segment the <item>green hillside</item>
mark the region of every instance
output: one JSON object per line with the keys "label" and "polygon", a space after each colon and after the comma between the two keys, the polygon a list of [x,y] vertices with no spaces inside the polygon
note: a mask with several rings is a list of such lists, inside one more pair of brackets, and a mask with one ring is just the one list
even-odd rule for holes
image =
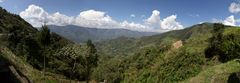
{"label": "green hillside", "polygon": [[119,37],[119,38],[107,41],[101,42],[96,44],[98,48],[100,51],[105,53],[108,55],[125,55],[130,54],[139,50],[146,47],[159,46],[170,44],[170,45],[176,41],[179,40],[185,41],[191,37],[193,38],[196,36],[202,35],[205,34],[204,36],[207,38],[208,38],[211,36],[211,32],[210,31],[212,30],[213,24],[209,23],[203,23],[205,24],[200,24],[192,26],[182,30],[178,30],[172,31],[157,35],[144,37],[137,39],[123,37]]}
{"label": "green hillside", "polygon": [[[1,60],[5,60],[11,64],[19,71],[18,73],[22,74],[22,77],[25,77],[26,76],[30,82],[39,83],[45,82],[43,80],[42,72],[38,70],[33,67],[28,63],[23,60],[15,55],[8,49],[5,47],[1,46],[1,50],[0,54],[1,56]],[[48,72],[47,74],[47,78],[46,81],[49,82],[56,82],[54,83],[61,82],[68,82],[67,78],[65,76],[57,74],[55,74]]]}
{"label": "green hillside", "polygon": [[[221,59],[230,57],[223,62],[227,62],[237,58],[239,59],[239,33],[238,35],[239,27],[235,27],[225,26],[220,24],[202,23],[204,24],[195,25],[191,27],[182,30],[172,31],[158,35],[147,37],[143,37],[139,39],[133,39],[121,38],[105,42],[99,44],[99,50],[104,50],[101,52],[106,52],[106,54],[114,57],[107,61],[102,63],[96,71],[100,76],[95,76],[97,80],[101,80],[106,79],[112,82],[120,81],[124,83],[156,83],[177,82],[186,80],[196,76],[202,71],[204,71],[216,65],[222,64],[223,61]],[[239,72],[240,67],[233,65],[229,65],[229,68],[234,68],[238,70],[232,71],[233,70],[225,71],[230,73],[235,72]],[[173,44],[179,40],[182,41],[182,46],[179,48],[174,48]],[[217,32],[217,28],[221,28],[223,29]],[[219,37],[217,35],[218,33],[223,35]],[[216,50],[219,48],[226,48],[221,50]],[[113,76],[116,78],[114,79],[108,78]],[[224,45],[217,45],[218,42]],[[210,53],[206,50],[212,50]],[[121,54],[127,57],[119,56]],[[112,48],[118,49],[113,51]],[[228,56],[233,53],[235,55]],[[211,54],[212,58],[208,56]],[[225,53],[224,55],[219,53]],[[108,68],[102,68],[106,66]],[[103,74],[107,76],[101,76]],[[227,49],[226,47],[230,45]],[[100,75],[99,72],[102,72]],[[228,79],[227,77],[224,79]],[[117,41],[122,40],[119,42]],[[214,49],[212,47],[213,45]],[[111,65],[108,64],[111,63]],[[104,73],[109,73],[105,74]]]}
{"label": "green hillside", "polygon": [[[1,66],[0,73],[2,74],[10,71],[9,68],[12,67],[16,71],[13,77],[9,74],[15,72],[11,71],[8,75],[12,77],[8,77],[4,76],[7,78],[12,78],[14,77],[16,81],[14,82],[25,82],[23,83],[30,82],[36,83],[51,82],[49,83],[69,82],[70,80],[68,75],[70,72],[66,73],[62,73],[67,70],[60,71],[56,70],[55,69],[59,68],[54,65],[61,64],[66,63],[66,62],[56,60],[57,56],[52,56],[57,53],[61,48],[74,43],[62,37],[55,33],[49,33],[50,35],[48,36],[49,40],[48,39],[49,44],[47,46],[43,46],[41,43],[42,40],[39,39],[43,37],[44,30],[39,31],[21,18],[19,15],[12,14],[8,12],[0,7],[0,68]],[[44,58],[42,57],[46,57],[46,68],[45,77],[43,77],[44,62]],[[47,40],[43,40],[44,42]],[[69,68],[67,67],[65,66],[65,68]],[[9,81],[4,80],[7,82]],[[60,62],[58,63],[55,62]],[[20,75],[18,76],[15,75]]]}
{"label": "green hillside", "polygon": [[[197,83],[195,82],[202,83],[225,83],[229,82],[231,83],[231,81],[229,79],[231,74],[234,73],[235,73],[240,71],[240,63],[239,59],[235,59],[237,60],[233,60],[226,63],[221,64],[211,67],[210,67],[207,69],[202,71],[196,76],[186,80],[186,81],[183,82],[188,83]],[[237,83],[236,80],[235,83]]]}

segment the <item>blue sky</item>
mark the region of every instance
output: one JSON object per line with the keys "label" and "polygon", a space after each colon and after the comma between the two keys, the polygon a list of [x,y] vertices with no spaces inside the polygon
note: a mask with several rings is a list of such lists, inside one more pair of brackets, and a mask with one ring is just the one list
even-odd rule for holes
{"label": "blue sky", "polygon": [[[105,15],[109,16],[116,21],[120,23],[121,23],[126,20],[129,24],[132,22],[136,23],[134,24],[139,24],[146,25],[146,20],[151,16],[153,11],[156,10],[160,12],[159,16],[161,21],[163,21],[163,19],[168,17],[172,15],[175,15],[176,17],[175,21],[179,23],[184,27],[190,26],[202,22],[209,22],[213,21],[214,18],[216,22],[217,21],[224,21],[227,17],[232,16],[237,20],[240,16],[239,12],[230,12],[229,8],[232,3],[240,4],[238,0],[0,0],[0,6],[4,8],[13,13],[19,14],[27,9],[30,5],[34,5],[41,8],[46,12],[49,14],[53,14],[57,12],[58,12],[63,15],[65,15],[71,17],[76,17],[82,12],[90,10],[104,12]],[[131,17],[131,14],[135,15],[133,16],[135,17]],[[150,27],[154,27],[156,26],[152,26]],[[234,24],[237,25],[238,23]]]}

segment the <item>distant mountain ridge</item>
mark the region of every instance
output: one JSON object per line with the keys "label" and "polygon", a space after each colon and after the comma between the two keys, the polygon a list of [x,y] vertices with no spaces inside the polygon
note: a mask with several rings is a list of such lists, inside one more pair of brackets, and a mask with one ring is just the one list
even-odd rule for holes
{"label": "distant mountain ridge", "polygon": [[126,37],[137,38],[145,36],[150,36],[155,34],[159,34],[160,33],[150,32],[143,32],[135,31],[124,29],[104,29],[90,28],[77,26],[71,25],[64,26],[48,25],[49,29],[53,32],[54,32],[58,34],[75,42],[84,42],[90,39],[95,42],[107,40],[114,39],[120,37]]}

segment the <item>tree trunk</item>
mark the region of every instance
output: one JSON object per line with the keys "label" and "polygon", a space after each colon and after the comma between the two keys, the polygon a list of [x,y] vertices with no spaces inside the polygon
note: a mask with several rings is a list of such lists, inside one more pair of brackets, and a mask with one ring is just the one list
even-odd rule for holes
{"label": "tree trunk", "polygon": [[76,58],[74,61],[73,69],[72,67],[72,72],[70,78],[70,83],[71,83],[74,72],[75,67],[76,63]]}
{"label": "tree trunk", "polygon": [[[43,73],[43,77],[45,83],[45,53],[44,56],[44,64]],[[44,49],[45,51],[45,47],[44,45]]]}
{"label": "tree trunk", "polygon": [[87,74],[86,79],[86,83],[89,83],[90,79],[89,80],[90,73],[90,69],[87,65]]}

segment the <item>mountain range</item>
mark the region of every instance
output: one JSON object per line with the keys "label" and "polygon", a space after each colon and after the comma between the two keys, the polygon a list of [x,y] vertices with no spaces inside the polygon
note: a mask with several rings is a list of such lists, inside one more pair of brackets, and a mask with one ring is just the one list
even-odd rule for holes
{"label": "mountain range", "polygon": [[60,26],[52,25],[48,25],[50,31],[54,32],[62,36],[75,42],[84,42],[90,39],[91,40],[95,42],[97,42],[107,40],[114,39],[120,37],[126,37],[137,38],[145,36],[150,36],[155,34],[159,34],[161,33],[151,32],[143,32],[135,31],[124,29],[105,29],[91,28],[76,26],[72,25]]}

